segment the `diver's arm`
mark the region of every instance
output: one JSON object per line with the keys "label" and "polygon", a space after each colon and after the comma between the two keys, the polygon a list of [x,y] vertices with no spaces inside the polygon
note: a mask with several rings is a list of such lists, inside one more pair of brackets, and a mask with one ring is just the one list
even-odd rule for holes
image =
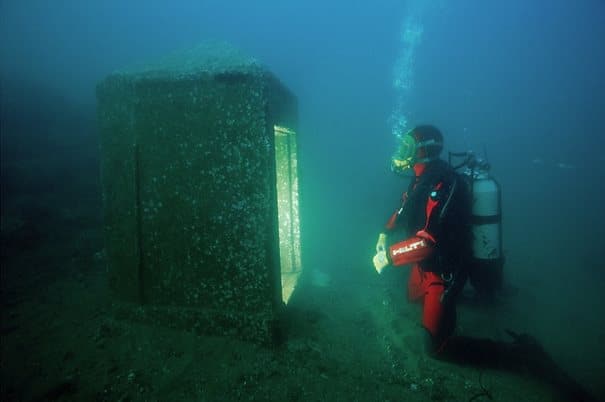
{"label": "diver's arm", "polygon": [[387,256],[388,261],[395,266],[400,266],[409,264],[419,262],[428,258],[432,255],[438,242],[441,231],[441,219],[444,214],[450,198],[455,186],[440,182],[434,186],[427,199],[425,210],[426,215],[424,228],[411,237],[390,247]]}
{"label": "diver's arm", "polygon": [[[416,233],[416,235],[401,242],[394,244],[388,250],[380,249],[377,243],[377,253],[372,260],[376,271],[380,274],[387,265],[400,266],[409,264],[421,261],[431,256],[434,251],[435,242],[433,237],[423,230]],[[381,240],[379,237],[379,244]]]}
{"label": "diver's arm", "polygon": [[429,251],[428,243],[424,242],[420,237],[415,236],[402,242],[397,243],[387,249],[386,240],[387,242],[387,233],[394,230],[398,225],[399,218],[404,212],[404,207],[407,201],[408,193],[403,193],[401,206],[391,216],[385,227],[385,232],[380,233],[376,246],[376,254],[373,258],[373,264],[379,275],[385,267],[391,264],[398,266],[403,265],[424,259],[428,256],[423,254],[422,249],[426,248]]}
{"label": "diver's arm", "polygon": [[425,231],[419,231],[413,236],[401,242],[396,243],[389,248],[388,259],[393,266],[401,266],[421,261],[429,257],[433,254],[435,245],[436,243],[433,237]]}
{"label": "diver's arm", "polygon": [[[455,186],[443,182],[439,182],[434,186],[427,199],[425,210],[426,215],[424,228],[420,230],[413,236],[403,241],[394,244],[386,250],[386,235],[381,232],[376,248],[377,253],[372,260],[376,271],[380,274],[387,265],[401,266],[422,261],[428,258],[433,254],[441,232],[441,224],[442,218],[445,213]],[[397,219],[403,211],[403,203],[402,208],[393,215],[392,221],[396,223]],[[405,204],[405,194],[403,201]]]}

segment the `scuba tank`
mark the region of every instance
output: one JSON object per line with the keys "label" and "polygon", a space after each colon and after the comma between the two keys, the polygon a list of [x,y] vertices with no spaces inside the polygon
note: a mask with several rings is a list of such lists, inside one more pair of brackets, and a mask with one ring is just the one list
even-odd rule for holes
{"label": "scuba tank", "polygon": [[457,172],[463,176],[468,184],[472,197],[471,220],[472,242],[472,258],[469,276],[471,284],[479,294],[489,296],[502,287],[502,280],[504,260],[502,249],[502,232],[501,199],[500,185],[489,173],[490,165],[486,160],[477,158],[471,151],[462,153],[450,153],[450,165],[452,157],[465,157],[465,161],[457,166],[453,166],[454,170],[464,168],[463,172]]}

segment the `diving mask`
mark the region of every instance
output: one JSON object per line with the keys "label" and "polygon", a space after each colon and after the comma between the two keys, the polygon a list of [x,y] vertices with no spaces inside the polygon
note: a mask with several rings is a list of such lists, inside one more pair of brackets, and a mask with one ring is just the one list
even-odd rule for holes
{"label": "diving mask", "polygon": [[404,135],[401,139],[399,146],[396,152],[391,159],[391,170],[396,173],[404,173],[408,170],[412,168],[415,162],[416,150],[416,141],[409,133]]}

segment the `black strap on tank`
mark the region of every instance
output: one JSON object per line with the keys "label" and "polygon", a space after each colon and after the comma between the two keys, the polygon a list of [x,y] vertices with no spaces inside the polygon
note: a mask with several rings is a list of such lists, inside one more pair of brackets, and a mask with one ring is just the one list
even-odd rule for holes
{"label": "black strap on tank", "polygon": [[472,215],[471,218],[471,224],[475,225],[492,224],[500,223],[502,218],[501,214],[496,214],[492,215],[487,215],[483,216],[477,215]]}

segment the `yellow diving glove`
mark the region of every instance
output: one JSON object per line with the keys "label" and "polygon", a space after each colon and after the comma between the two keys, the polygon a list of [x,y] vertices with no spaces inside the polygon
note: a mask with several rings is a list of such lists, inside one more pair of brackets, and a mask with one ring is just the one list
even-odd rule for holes
{"label": "yellow diving glove", "polygon": [[379,236],[378,240],[376,244],[376,252],[378,253],[382,251],[386,251],[386,234],[384,233],[380,233]]}
{"label": "yellow diving glove", "polygon": [[373,264],[379,275],[382,271],[389,263],[386,253],[386,234],[382,233],[379,236],[376,246],[376,254],[373,258]]}
{"label": "yellow diving glove", "polygon": [[386,251],[379,251],[373,258],[373,263],[376,270],[379,275],[383,270],[389,263],[386,253]]}

